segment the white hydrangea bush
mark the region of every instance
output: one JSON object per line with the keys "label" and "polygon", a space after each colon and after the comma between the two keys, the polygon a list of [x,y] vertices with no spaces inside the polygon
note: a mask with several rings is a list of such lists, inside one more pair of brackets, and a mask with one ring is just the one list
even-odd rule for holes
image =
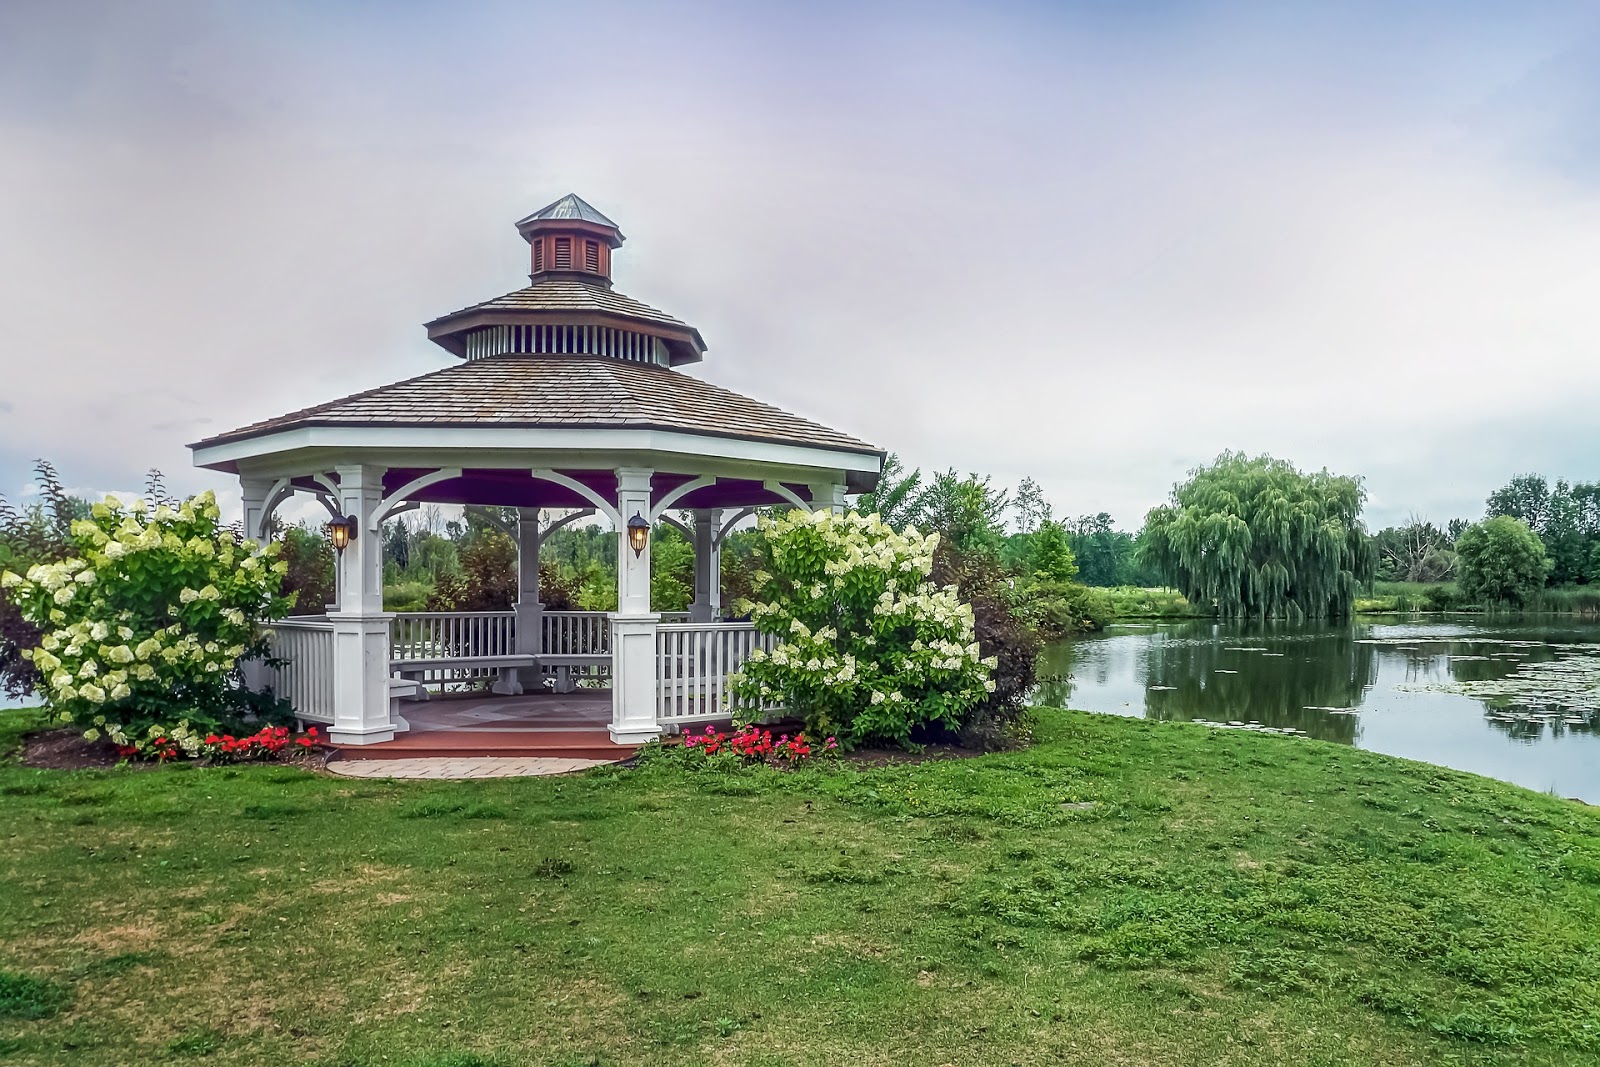
{"label": "white hydrangea bush", "polygon": [[909,745],[913,729],[929,724],[955,729],[993,688],[994,659],[981,657],[971,607],[961,601],[954,587],[937,588],[929,581],[937,538],[911,529],[899,534],[875,516],[796,510],[779,519],[761,519],[756,583],[763,600],[750,610],[757,629],[777,639],[770,652],[756,650],[733,681],[736,694],[749,706],[780,706],[805,718],[809,735],[820,737],[836,735],[849,746],[875,740]]}
{"label": "white hydrangea bush", "polygon": [[174,506],[108,498],[71,526],[72,556],[57,562],[35,564],[23,576],[6,570],[0,581],[23,615],[43,632],[39,646],[23,652],[41,676],[41,697],[60,722],[79,724],[92,741],[104,734],[121,746],[141,751],[159,737],[174,741],[191,754],[198,751],[207,729],[239,719],[244,698],[237,668],[241,658],[265,654],[261,623],[284,615],[290,602],[279,594],[287,565],[276,559],[279,545],[260,547],[220,526],[215,496],[209,491]]}

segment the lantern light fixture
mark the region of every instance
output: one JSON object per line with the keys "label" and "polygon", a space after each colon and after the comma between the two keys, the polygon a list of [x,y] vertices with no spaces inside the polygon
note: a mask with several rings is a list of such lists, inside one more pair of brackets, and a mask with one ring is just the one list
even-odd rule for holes
{"label": "lantern light fixture", "polygon": [[649,522],[637,511],[627,522],[629,544],[635,553],[636,557],[640,556],[648,541],[649,531]]}
{"label": "lantern light fixture", "polygon": [[357,538],[358,522],[354,516],[332,519],[326,525],[334,548],[341,555],[346,547]]}

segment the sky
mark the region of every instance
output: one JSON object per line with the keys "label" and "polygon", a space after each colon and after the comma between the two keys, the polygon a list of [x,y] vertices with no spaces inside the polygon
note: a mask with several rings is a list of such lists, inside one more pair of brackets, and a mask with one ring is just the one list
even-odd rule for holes
{"label": "sky", "polygon": [[420,329],[426,319],[525,285],[527,251],[512,223],[570,190],[618,221],[629,240],[614,259],[616,288],[698,326],[709,351],[692,373],[874,442],[918,466],[1039,480],[1058,515],[1106,512],[1132,530],[1189,470],[1232,448],[1365,479],[1369,525],[1480,516],[1486,494],[1518,472],[1600,481],[1600,7],[1590,3],[1011,3],[605,4],[7,0],[0,20],[0,494],[25,500],[35,457],[49,458],[79,491],[136,490],[153,466],[178,490],[235,489],[224,476],[191,468],[187,442],[453,362]]}

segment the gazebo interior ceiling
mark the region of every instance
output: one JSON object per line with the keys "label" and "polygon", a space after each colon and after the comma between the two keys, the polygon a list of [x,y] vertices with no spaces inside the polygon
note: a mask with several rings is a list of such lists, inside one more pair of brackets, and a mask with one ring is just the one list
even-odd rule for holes
{"label": "gazebo interior ceiling", "polygon": [[[442,504],[464,504],[549,509],[575,509],[592,507],[592,502],[570,488],[534,476],[530,471],[510,469],[465,468],[460,477],[439,481],[407,495],[411,502]],[[760,481],[739,479],[719,478],[716,483],[690,492],[675,502],[674,508],[688,509],[762,506],[788,503],[785,498],[766,489]],[[607,501],[617,500],[617,477],[613,470],[562,470],[564,474],[586,485]],[[418,478],[431,472],[431,468],[389,468],[383,475],[384,493],[389,495]],[[676,488],[694,479],[693,475],[658,473],[652,481],[652,498],[658,501]],[[314,492],[321,488],[313,478],[294,478],[294,486]],[[811,499],[807,485],[784,483],[785,487],[802,499]]]}

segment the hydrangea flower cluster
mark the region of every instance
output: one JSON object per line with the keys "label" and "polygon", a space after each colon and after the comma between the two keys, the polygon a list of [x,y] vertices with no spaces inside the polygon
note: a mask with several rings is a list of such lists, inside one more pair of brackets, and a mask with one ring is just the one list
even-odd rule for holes
{"label": "hydrangea flower cluster", "polygon": [[279,594],[286,563],[276,560],[279,545],[260,547],[218,526],[220,512],[210,491],[174,506],[108,498],[71,526],[72,556],[57,562],[35,564],[23,576],[6,570],[0,582],[25,617],[44,632],[38,647],[21,653],[31,660],[43,681],[41,696],[60,722],[82,725],[89,740],[105,734],[119,745],[143,751],[177,747],[190,756],[201,752],[206,729],[223,724],[238,707],[238,661],[266,651],[259,623],[285,614],[290,602]]}
{"label": "hydrangea flower cluster", "polygon": [[936,588],[929,580],[938,535],[895,531],[874,515],[792,512],[780,519],[762,519],[757,552],[762,568],[755,580],[767,599],[750,610],[757,629],[777,639],[771,651],[754,651],[734,680],[735,691],[749,706],[782,706],[804,718],[813,737],[835,733],[853,745],[874,738],[908,745],[912,729],[928,723],[954,728],[993,688],[994,659],[982,657],[975,637],[973,612],[952,587]]}

